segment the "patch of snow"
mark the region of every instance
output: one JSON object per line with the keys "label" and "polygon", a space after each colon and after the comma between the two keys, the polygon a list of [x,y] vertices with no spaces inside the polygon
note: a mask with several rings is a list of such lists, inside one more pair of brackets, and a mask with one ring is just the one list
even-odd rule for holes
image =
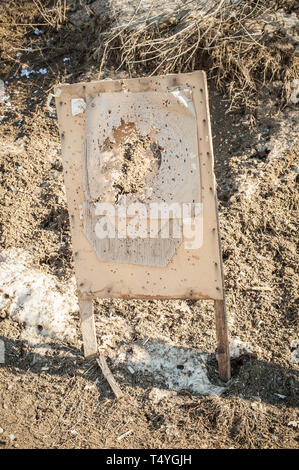
{"label": "patch of snow", "polygon": [[26,76],[26,78],[28,78],[32,72],[33,74],[34,72],[34,71],[27,69],[25,69],[25,68],[21,70],[20,75],[21,77]]}
{"label": "patch of snow", "polygon": [[229,345],[230,351],[230,355],[231,359],[234,359],[239,357],[244,354],[251,354],[253,351],[252,347],[249,343],[241,341],[239,338],[235,338],[231,340],[230,341]]}
{"label": "patch of snow", "polygon": [[93,385],[86,385],[84,388],[84,390],[91,390],[95,389],[95,386]]}
{"label": "patch of snow", "polygon": [[176,437],[180,436],[180,431],[177,427],[176,425],[172,424],[168,424],[165,428],[166,434],[172,436],[176,436]]}
{"label": "patch of snow", "polygon": [[293,90],[291,94],[290,99],[293,104],[297,104],[299,101],[299,79],[296,79],[292,81],[290,85]]}
{"label": "patch of snow", "polygon": [[36,28],[35,27],[34,34],[38,36],[39,35],[43,34],[43,30]]}
{"label": "patch of snow", "polygon": [[256,192],[258,188],[258,184],[254,182],[246,180],[244,181],[240,181],[238,189],[238,191],[240,194],[244,194],[245,198],[249,201],[253,198],[252,197]]}
{"label": "patch of snow", "polygon": [[282,25],[283,23],[284,27],[287,31],[292,29],[292,28],[296,29],[299,25],[299,21],[297,16],[295,12],[293,12],[290,14],[285,13],[284,9],[281,9],[276,12],[277,21],[278,20]]}
{"label": "patch of snow", "polygon": [[5,88],[3,80],[0,79],[0,102],[2,101],[5,95]]}
{"label": "patch of snow", "polygon": [[149,395],[150,401],[151,399],[154,403],[158,403],[164,399],[168,399],[172,397],[177,395],[178,394],[174,391],[161,389],[154,387],[151,391]]}
{"label": "patch of snow", "polygon": [[192,348],[189,349],[172,345],[164,341],[150,340],[144,345],[131,344],[122,346],[122,353],[118,357],[118,362],[122,362],[131,367],[137,372],[147,372],[151,373],[159,380],[161,380],[167,384],[169,390],[177,390],[186,389],[199,394],[206,395],[219,395],[224,391],[223,387],[214,385],[209,381],[207,373],[206,364],[209,355]]}
{"label": "patch of snow", "polygon": [[20,73],[20,75],[21,77],[26,76],[24,77],[29,78],[31,74],[40,74],[44,75],[47,74],[47,69],[45,68],[40,68],[40,69],[36,71],[32,69],[29,69],[23,68]]}
{"label": "patch of snow", "polygon": [[32,268],[33,261],[31,255],[23,250],[19,249],[8,249],[2,251],[0,255],[0,308],[4,308],[13,320],[23,324],[24,328],[22,334],[22,338],[27,340],[29,344],[35,346],[46,338],[58,339],[73,338],[75,333],[71,314],[78,310],[77,299],[75,293],[75,281],[73,280],[65,284],[59,283],[55,277]]}
{"label": "patch of snow", "polygon": [[292,351],[291,354],[291,360],[293,364],[298,364],[299,362],[299,339],[295,339],[291,342],[290,346]]}
{"label": "patch of snow", "polygon": [[133,335],[133,330],[131,326],[120,316],[116,315],[112,315],[107,318],[103,316],[96,316],[96,329],[99,333],[99,338],[100,342],[99,347],[99,351],[106,352],[110,353],[108,354],[113,356],[113,351],[117,351],[119,341],[120,342],[127,342],[131,340]]}
{"label": "patch of snow", "polygon": [[1,98],[1,101],[6,102],[10,97],[10,96],[8,93],[7,95],[3,95]]}
{"label": "patch of snow", "polygon": [[299,346],[298,348],[293,351],[292,350],[291,356],[291,360],[293,364],[298,364],[299,362]]}

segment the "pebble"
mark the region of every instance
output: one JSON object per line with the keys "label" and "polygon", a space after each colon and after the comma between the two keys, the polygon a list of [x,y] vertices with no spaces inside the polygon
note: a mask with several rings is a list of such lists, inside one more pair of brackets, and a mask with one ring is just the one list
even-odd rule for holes
{"label": "pebble", "polygon": [[294,428],[297,428],[299,425],[299,423],[296,421],[290,421],[288,424],[288,426],[290,426]]}
{"label": "pebble", "polygon": [[86,385],[84,388],[84,390],[91,390],[95,388],[94,385]]}
{"label": "pebble", "polygon": [[275,393],[275,395],[282,399],[285,399],[286,397],[287,396],[277,393]]}
{"label": "pebble", "polygon": [[292,341],[290,345],[291,347],[291,349],[297,349],[295,348],[299,347],[299,339],[296,339]]}

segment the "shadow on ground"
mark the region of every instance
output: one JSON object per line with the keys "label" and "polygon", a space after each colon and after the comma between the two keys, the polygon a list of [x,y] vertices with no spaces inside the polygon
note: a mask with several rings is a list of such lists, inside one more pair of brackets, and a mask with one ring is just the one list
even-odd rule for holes
{"label": "shadow on ground", "polygon": [[[253,355],[244,355],[231,360],[232,377],[229,383],[225,384],[218,378],[216,356],[207,353],[207,374],[212,388],[223,387],[222,398],[236,396],[248,400],[256,400],[277,406],[296,407],[298,403],[298,385],[299,373],[296,369],[283,367],[277,364],[260,360]],[[74,347],[53,341],[38,345],[32,353],[27,341],[15,340],[0,336],[5,346],[5,363],[0,365],[1,368],[13,369],[16,375],[21,375],[30,372],[39,375],[43,372],[51,376],[82,377],[97,385],[100,399],[107,398],[112,398],[112,393],[95,361],[85,360],[81,351]],[[175,390],[178,394],[198,397],[203,396],[187,388],[178,389],[174,386],[170,388],[166,381],[167,375],[164,371],[173,366],[176,375],[176,365],[165,363],[160,370],[154,370],[150,362],[140,360],[134,374],[128,370],[128,363],[115,365],[111,360],[109,365],[119,384],[123,389],[127,387],[139,387],[150,391],[153,387],[163,390]],[[152,340],[151,344],[158,348],[166,347],[172,356],[188,357],[195,353],[200,355],[205,353],[193,349],[171,346],[160,340]],[[51,355],[47,356],[39,353],[39,348],[44,348],[47,344],[51,345]],[[48,369],[44,369],[47,362]],[[179,368],[183,367],[179,363]]]}

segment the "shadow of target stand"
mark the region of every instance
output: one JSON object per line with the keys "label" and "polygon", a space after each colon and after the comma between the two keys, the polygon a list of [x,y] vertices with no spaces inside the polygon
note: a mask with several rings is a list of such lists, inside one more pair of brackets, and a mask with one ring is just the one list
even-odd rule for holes
{"label": "shadow of target stand", "polygon": [[56,105],[61,137],[64,175],[71,226],[73,248],[85,358],[95,357],[117,397],[122,394],[107,366],[104,356],[98,353],[92,302],[93,298],[156,299],[210,299],[214,301],[217,339],[217,352],[220,377],[226,381],[230,379],[230,367],[221,252],[218,221],[216,188],[213,167],[213,154],[206,77],[203,71],[191,73],[121,80],[108,80],[57,86],[55,92]]}

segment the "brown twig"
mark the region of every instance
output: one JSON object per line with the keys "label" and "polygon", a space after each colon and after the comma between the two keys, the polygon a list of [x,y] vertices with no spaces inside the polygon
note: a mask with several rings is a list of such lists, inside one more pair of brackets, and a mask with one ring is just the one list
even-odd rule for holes
{"label": "brown twig", "polygon": [[117,399],[121,398],[123,395],[120,388],[115,380],[113,375],[108,366],[105,358],[101,353],[96,359],[97,362],[105,378],[109,384]]}

